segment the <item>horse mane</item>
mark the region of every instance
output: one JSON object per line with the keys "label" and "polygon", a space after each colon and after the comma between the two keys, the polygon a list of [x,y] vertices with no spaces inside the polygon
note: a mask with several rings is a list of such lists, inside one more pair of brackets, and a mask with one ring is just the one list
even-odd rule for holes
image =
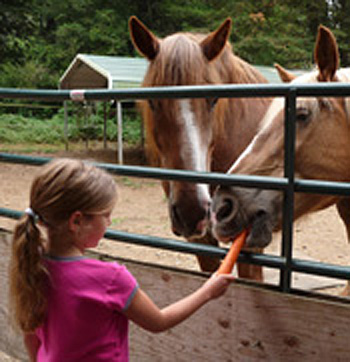
{"label": "horse mane", "polygon": [[[160,42],[160,49],[155,59],[150,63],[142,84],[143,87],[162,86],[199,85],[243,83],[267,83],[266,79],[253,67],[249,64],[235,55],[233,53],[231,45],[227,41],[221,53],[215,59],[210,62],[204,55],[200,44],[201,40],[205,39],[206,35],[202,34],[186,33],[177,33],[167,37]],[[158,150],[153,137],[152,126],[153,128],[153,113],[149,106],[149,102],[144,101],[140,103],[145,125],[146,139],[146,148],[148,155],[149,162],[154,165],[159,165]],[[218,122],[224,118],[218,115],[224,112],[223,108],[227,101],[223,100],[218,102],[215,119]],[[218,123],[217,127],[222,126]]]}
{"label": "horse mane", "polygon": [[144,79],[143,86],[167,86],[190,85],[197,85],[206,84],[203,74],[206,69],[205,59],[200,48],[199,43],[200,35],[185,33],[179,33],[166,37],[161,43],[160,50],[155,60],[151,63]]}
{"label": "horse mane", "polygon": [[[217,58],[210,62],[204,57],[202,50],[200,46],[200,41],[204,39],[205,35],[201,34],[185,33],[179,33],[166,37],[161,43],[160,50],[155,60],[151,62],[143,82],[143,86],[166,86],[189,85],[219,84],[240,83],[263,83],[268,81],[253,67],[249,64],[233,54],[232,48],[229,42],[226,43],[224,48]],[[210,71],[210,77],[207,75]]]}

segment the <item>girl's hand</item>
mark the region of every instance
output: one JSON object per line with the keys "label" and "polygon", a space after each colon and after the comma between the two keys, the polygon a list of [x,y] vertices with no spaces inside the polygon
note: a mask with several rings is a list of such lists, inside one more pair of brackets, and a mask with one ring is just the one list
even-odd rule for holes
{"label": "girl's hand", "polygon": [[207,293],[208,300],[214,299],[219,297],[225,293],[228,287],[235,278],[232,274],[219,274],[215,273],[202,285],[203,291]]}

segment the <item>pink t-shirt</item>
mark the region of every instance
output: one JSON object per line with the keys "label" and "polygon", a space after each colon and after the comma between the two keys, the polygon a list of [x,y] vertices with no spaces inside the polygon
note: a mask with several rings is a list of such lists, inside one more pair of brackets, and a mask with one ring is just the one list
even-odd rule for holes
{"label": "pink t-shirt", "polygon": [[78,258],[49,258],[45,260],[50,274],[50,281],[48,289],[48,311],[47,318],[43,326],[39,328],[36,333],[41,342],[37,358],[38,362],[69,362],[128,361],[128,321],[123,313],[128,307],[138,288],[137,282],[125,267],[115,262],[105,262],[82,257]]}

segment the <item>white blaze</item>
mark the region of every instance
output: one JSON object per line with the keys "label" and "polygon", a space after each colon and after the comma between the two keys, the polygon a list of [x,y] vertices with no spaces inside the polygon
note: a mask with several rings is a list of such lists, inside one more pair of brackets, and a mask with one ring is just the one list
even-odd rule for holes
{"label": "white blaze", "polygon": [[[182,132],[182,137],[183,143],[180,151],[181,153],[181,158],[187,162],[189,166],[188,168],[199,172],[206,171],[207,158],[207,147],[203,145],[200,136],[200,132],[196,122],[194,113],[192,112],[191,105],[189,100],[182,100],[179,102],[180,106],[180,111],[181,115],[180,124]],[[197,184],[198,194],[205,199],[209,200],[210,198],[208,185],[204,184]]]}
{"label": "white blaze", "polygon": [[253,151],[255,144],[258,140],[260,135],[267,129],[275,117],[284,106],[284,98],[275,98],[266,113],[260,125],[260,129],[246,148],[240,155],[233,164],[227,172],[228,173],[234,173],[236,169],[243,160]]}

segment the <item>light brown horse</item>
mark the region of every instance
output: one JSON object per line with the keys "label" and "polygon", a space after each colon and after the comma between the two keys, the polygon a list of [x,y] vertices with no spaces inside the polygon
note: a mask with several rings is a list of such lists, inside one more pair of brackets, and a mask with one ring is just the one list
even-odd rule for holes
{"label": "light brown horse", "polygon": [[[254,136],[270,102],[266,99],[158,99],[143,102],[143,116],[148,144],[154,158],[162,168],[202,171],[217,171],[226,172],[232,163],[244,149]],[[232,20],[226,19],[218,29],[208,35],[185,33],[177,33],[160,40],[134,16],[129,21],[131,38],[136,49],[150,61],[143,83],[144,87],[161,86],[206,85],[240,83],[266,83],[266,79],[254,68],[233,54],[228,40]],[[207,185],[172,181],[163,183],[163,187],[169,202],[169,209],[173,233],[195,242],[218,245],[208,230],[211,198],[211,191]],[[198,257],[202,270],[213,271],[218,267],[218,260],[210,257]],[[252,273],[259,273],[252,278],[261,278],[258,266]],[[249,276],[250,271],[243,270],[241,265],[240,273]]]}
{"label": "light brown horse", "polygon": [[[296,103],[295,177],[302,179],[314,179],[350,182],[350,98],[334,97],[298,97]],[[246,243],[251,246],[264,247],[270,243],[273,231],[280,230],[282,225],[282,193],[277,191],[229,187],[220,187],[214,195],[212,208],[213,212],[214,234],[221,240],[234,237],[242,228],[251,227],[251,232]],[[283,177],[284,163],[284,99],[274,99],[267,113],[260,130],[250,144],[232,166],[228,173],[250,174]],[[338,70],[339,58],[336,40],[331,31],[323,26],[319,26],[314,55],[318,69],[297,78],[277,64],[277,68],[282,80],[298,84],[325,82],[350,82],[350,67]],[[350,199],[346,197],[300,193],[296,193],[294,219],[306,214],[335,204],[350,236]]]}

